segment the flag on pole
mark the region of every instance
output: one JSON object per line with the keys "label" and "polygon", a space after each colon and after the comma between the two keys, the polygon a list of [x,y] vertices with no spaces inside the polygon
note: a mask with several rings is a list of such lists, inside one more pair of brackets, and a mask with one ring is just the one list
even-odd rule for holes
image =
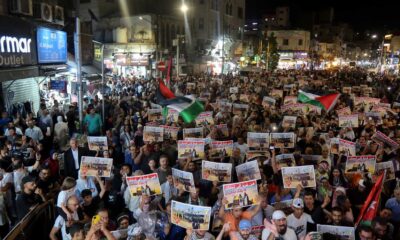
{"label": "flag on pole", "polygon": [[191,96],[175,96],[173,92],[164,84],[162,80],[159,80],[159,87],[156,93],[156,97],[158,104],[164,107],[163,113],[165,116],[168,112],[168,108],[176,110],[182,118],[186,123],[191,123],[200,113],[204,111],[204,107],[202,103]]}
{"label": "flag on pole", "polygon": [[335,93],[322,96],[320,96],[310,93],[305,92],[301,90],[299,90],[298,99],[298,101],[316,106],[317,106],[324,109],[328,112],[329,111],[335,106],[337,101],[340,96],[340,94],[339,93]]}
{"label": "flag on pole", "polygon": [[169,58],[167,73],[166,79],[166,83],[169,87],[170,83],[171,68],[172,66],[172,57]]}
{"label": "flag on pole", "polygon": [[380,201],[380,197],[385,177],[386,173],[386,169],[385,172],[380,175],[370,193],[361,210],[357,220],[355,226],[357,226],[361,223],[368,225],[370,225],[373,219],[377,214],[379,206]]}

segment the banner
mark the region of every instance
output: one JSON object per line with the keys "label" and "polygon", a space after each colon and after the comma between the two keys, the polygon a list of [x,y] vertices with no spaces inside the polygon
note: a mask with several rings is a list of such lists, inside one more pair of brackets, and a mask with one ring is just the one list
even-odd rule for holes
{"label": "banner", "polygon": [[205,126],[214,125],[213,111],[209,111],[207,112],[203,112],[199,114],[195,120],[196,125],[199,126]]}
{"label": "banner", "polygon": [[334,237],[333,239],[344,240],[355,240],[355,231],[354,227],[337,226],[331,225],[325,225],[317,224],[317,232],[322,233],[329,233],[335,236]]}
{"label": "banner", "polygon": [[113,163],[113,159],[111,158],[92,157],[86,156],[82,156],[81,158],[80,171],[80,175],[83,176],[94,176],[98,175],[100,177],[110,177],[111,175],[112,167]]}
{"label": "banner", "polygon": [[350,115],[339,115],[339,127],[343,128],[348,127],[355,128],[359,127],[359,125],[358,114],[352,114]]}
{"label": "banner", "polygon": [[296,126],[297,116],[284,116],[284,117],[282,121],[282,127],[285,128],[295,128]]}
{"label": "banner", "polygon": [[295,146],[295,133],[291,132],[289,133],[271,133],[270,136],[270,145],[272,145],[276,148],[294,148]]}
{"label": "banner", "polygon": [[198,127],[200,128],[184,128],[183,131],[183,138],[201,138],[205,137],[203,135],[204,132],[203,127]]}
{"label": "banner", "polygon": [[276,162],[278,169],[281,169],[283,167],[291,167],[296,166],[296,164],[295,159],[293,154],[281,154],[274,157],[276,158]]}
{"label": "banner", "polygon": [[384,147],[385,151],[389,152],[390,150],[394,151],[398,149],[399,148],[399,144],[387,136],[383,133],[379,131],[376,131],[372,137],[371,136],[371,140],[372,140],[378,143],[382,143]]}
{"label": "banner", "polygon": [[94,151],[99,151],[108,150],[108,143],[107,138],[106,136],[98,137],[88,136],[87,138],[89,149],[89,150]]}
{"label": "banner", "polygon": [[163,142],[163,135],[164,135],[162,127],[158,127],[146,126],[144,127],[143,136],[143,141],[148,142]]}
{"label": "banner", "polygon": [[203,160],[202,163],[202,179],[210,181],[227,182],[231,182],[232,172],[232,164],[230,163],[220,163],[207,161]]}
{"label": "banner", "polygon": [[179,226],[183,228],[194,230],[203,230],[208,231],[209,227],[211,215],[211,207],[206,207],[188,204],[183,203],[175,201],[172,201],[171,206],[171,223]]}
{"label": "banner", "polygon": [[240,165],[236,166],[236,172],[238,179],[239,182],[247,181],[252,180],[257,180],[261,179],[261,174],[257,160],[253,160],[255,161],[249,161]]}
{"label": "banner", "polygon": [[178,158],[187,158],[191,156],[194,159],[204,159],[205,157],[205,150],[204,152],[205,145],[205,141],[195,141],[179,140],[178,143]]}
{"label": "banner", "polygon": [[193,173],[180,170],[173,168],[172,169],[172,175],[175,188],[179,189],[183,189],[184,191],[191,192],[195,192],[195,186],[193,177]]}
{"label": "banner", "polygon": [[249,181],[229,184],[224,184],[223,187],[223,192],[224,198],[226,198],[228,202],[228,203],[225,207],[225,209],[231,209],[237,207],[244,207],[258,204],[258,189],[256,180],[253,180]]}
{"label": "banner", "polygon": [[214,158],[231,157],[233,153],[233,140],[228,140],[230,141],[212,141],[211,144],[211,148],[209,152],[210,156],[210,158]]}
{"label": "banner", "polygon": [[310,165],[306,166],[290,167],[284,167],[281,169],[282,173],[284,188],[295,188],[298,186],[297,185],[301,184],[303,188],[317,187],[316,186],[316,182],[315,177],[314,166]]}
{"label": "banner", "polygon": [[292,104],[298,103],[297,102],[297,96],[285,96],[284,100],[283,105]]}
{"label": "banner", "polygon": [[249,105],[247,104],[234,104],[236,103],[233,104],[232,113],[236,115],[242,114],[244,116],[247,111],[248,111],[249,107]]}
{"label": "banner", "polygon": [[158,195],[162,194],[161,188],[159,180],[158,175],[157,173],[153,173],[151,174],[136,176],[126,177],[127,184],[129,188],[130,192],[133,197],[138,196],[145,195],[149,196]]}
{"label": "banner", "polygon": [[148,112],[148,121],[153,122],[153,121],[155,122],[159,122],[163,121],[162,109],[148,109],[147,114]]}
{"label": "banner", "polygon": [[345,169],[345,173],[362,173],[362,174],[366,173],[370,173],[371,175],[375,173],[375,166],[376,160],[374,155],[366,155],[362,156],[348,156],[347,159]]}
{"label": "banner", "polygon": [[249,148],[257,149],[264,148],[268,148],[269,146],[269,133],[264,133],[248,132],[247,135],[247,144]]}
{"label": "banner", "polygon": [[177,141],[178,139],[178,137],[179,127],[168,126],[166,125],[161,125],[160,127],[164,129],[164,134],[163,136],[164,140],[173,140]]}

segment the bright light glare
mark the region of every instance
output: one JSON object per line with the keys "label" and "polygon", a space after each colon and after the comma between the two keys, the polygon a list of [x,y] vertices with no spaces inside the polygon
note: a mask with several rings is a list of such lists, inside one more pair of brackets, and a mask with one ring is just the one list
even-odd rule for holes
{"label": "bright light glare", "polygon": [[182,4],[181,8],[179,9],[184,13],[186,13],[188,10],[188,8],[186,4]]}

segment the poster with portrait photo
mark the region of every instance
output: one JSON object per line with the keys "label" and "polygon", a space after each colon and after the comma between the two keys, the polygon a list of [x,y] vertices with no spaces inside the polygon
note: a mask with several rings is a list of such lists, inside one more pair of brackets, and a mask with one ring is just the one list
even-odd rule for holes
{"label": "poster with portrait photo", "polygon": [[289,104],[293,104],[297,103],[297,96],[285,96],[283,103],[285,105]]}

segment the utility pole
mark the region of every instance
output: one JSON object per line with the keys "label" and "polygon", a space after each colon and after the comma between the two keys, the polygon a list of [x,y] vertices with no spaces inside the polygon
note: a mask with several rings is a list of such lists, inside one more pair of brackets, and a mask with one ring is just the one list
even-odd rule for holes
{"label": "utility pole", "polygon": [[179,64],[180,50],[180,46],[179,48],[180,42],[180,35],[177,35],[177,43],[176,41],[177,46],[177,50],[176,63],[176,69],[177,79],[179,79]]}
{"label": "utility pole", "polygon": [[79,11],[79,7],[80,1],[78,0],[76,2],[76,30],[74,42],[75,52],[75,58],[77,69],[76,76],[78,84],[79,89],[78,96],[79,118],[79,121],[81,133],[83,133],[83,90],[82,86],[81,67],[82,65],[81,60],[82,62],[81,55],[81,31],[80,26]]}
{"label": "utility pole", "polygon": [[221,73],[224,74],[224,70],[225,58],[224,50],[225,42],[225,25],[224,18],[225,14],[223,11],[222,24],[222,35],[223,33],[222,40],[222,51],[221,49],[222,55],[222,62]]}

